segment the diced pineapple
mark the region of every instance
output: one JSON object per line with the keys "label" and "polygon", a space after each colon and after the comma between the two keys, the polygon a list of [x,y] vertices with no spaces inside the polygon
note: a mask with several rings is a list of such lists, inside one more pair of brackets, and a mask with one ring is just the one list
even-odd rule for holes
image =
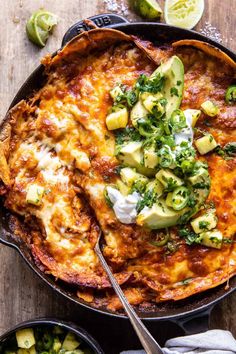
{"label": "diced pineapple", "polygon": [[169,184],[171,184],[174,186],[172,187],[177,187],[183,185],[183,181],[178,177],[175,175],[170,171],[166,169],[162,169],[156,174],[156,178],[162,183],[164,187],[168,187]]}
{"label": "diced pineapple", "polygon": [[121,128],[125,128],[128,122],[128,112],[127,108],[123,108],[109,114],[106,118],[106,123],[108,130],[113,130]]}
{"label": "diced pineapple", "polygon": [[133,126],[136,127],[138,119],[143,118],[145,118],[147,116],[148,112],[144,106],[143,105],[141,101],[138,101],[134,106],[131,111],[130,116]]}
{"label": "diced pineapple", "polygon": [[156,151],[152,148],[148,149],[144,149],[144,166],[148,168],[155,168],[157,166],[158,162],[158,157]]}
{"label": "diced pineapple", "polygon": [[213,150],[218,145],[214,138],[211,134],[208,134],[200,138],[195,141],[195,144],[200,154],[203,155]]}
{"label": "diced pineapple", "polygon": [[58,338],[56,338],[58,337],[54,338],[53,347],[53,349],[55,353],[58,353],[62,346],[62,344]]}
{"label": "diced pineapple", "polygon": [[211,212],[210,212],[198,217],[191,221],[191,225],[195,233],[201,233],[205,230],[210,230],[216,227],[218,221],[216,216],[215,213]]}
{"label": "diced pineapple", "polygon": [[18,347],[21,348],[28,349],[35,345],[35,340],[34,333],[32,328],[26,328],[21,330],[20,330],[16,332],[16,338]]}
{"label": "diced pineapple", "polygon": [[161,97],[163,97],[164,96],[160,93],[159,93],[155,95],[150,94],[149,93],[143,101],[143,106],[150,112],[152,112],[154,107],[158,105],[158,102]]}
{"label": "diced pineapple", "polygon": [[200,167],[195,175],[189,177],[188,179],[190,183],[194,186],[195,184],[202,183],[209,183],[209,175],[208,170],[202,167]]}
{"label": "diced pineapple", "polygon": [[119,190],[122,195],[127,196],[129,193],[130,189],[126,184],[119,180],[118,179],[116,186],[117,184],[117,186]]}
{"label": "diced pineapple", "polygon": [[[17,350],[17,354],[36,354],[36,351],[35,346],[30,347],[32,348],[26,349],[21,348]],[[3,353],[6,354],[8,353]],[[13,352],[12,354],[14,354]]]}
{"label": "diced pineapple", "polygon": [[171,192],[170,191],[167,195],[166,200],[166,204],[168,207],[172,207],[172,203],[173,205],[172,201],[172,197],[173,193]]}
{"label": "diced pineapple", "polygon": [[37,354],[35,346],[32,346],[29,350],[29,354]]}
{"label": "diced pineapple", "polygon": [[122,180],[126,185],[130,187],[141,175],[135,171],[136,170],[128,167],[125,167],[120,170],[120,175]]}
{"label": "diced pineapple", "polygon": [[71,332],[67,332],[69,333],[67,334],[62,345],[62,348],[66,350],[72,351],[78,347],[79,347],[80,343],[77,338],[75,334]]}
{"label": "diced pineapple", "polygon": [[213,248],[220,249],[222,246],[223,235],[222,234],[219,230],[215,229],[215,230],[204,232],[200,234],[199,235],[201,241],[200,241],[202,245]]}
{"label": "diced pineapple", "polygon": [[204,113],[208,115],[209,116],[213,117],[217,115],[219,113],[219,109],[212,101],[208,100],[204,102],[203,102],[201,106],[202,109]]}
{"label": "diced pineapple", "polygon": [[157,180],[153,180],[149,182],[146,186],[146,191],[151,191],[155,194],[156,198],[159,198],[163,193],[164,188],[161,182]]}
{"label": "diced pineapple", "polygon": [[40,205],[41,203],[44,192],[44,187],[40,186],[36,184],[33,184],[29,186],[26,196],[26,200],[28,204],[29,203],[35,205]]}
{"label": "diced pineapple", "polygon": [[114,101],[118,96],[123,94],[123,92],[120,86],[116,86],[110,91],[110,95],[113,99]]}

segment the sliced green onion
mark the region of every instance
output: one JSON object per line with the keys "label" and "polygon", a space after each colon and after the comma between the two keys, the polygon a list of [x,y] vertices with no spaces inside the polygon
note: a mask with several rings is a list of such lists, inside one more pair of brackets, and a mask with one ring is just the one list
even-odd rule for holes
{"label": "sliced green onion", "polygon": [[229,86],[226,92],[225,99],[226,103],[229,104],[234,104],[236,101],[236,85],[232,85],[230,86]]}
{"label": "sliced green onion", "polygon": [[186,187],[182,186],[177,188],[173,191],[172,198],[172,205],[173,209],[177,210],[181,210],[182,209],[187,205],[189,198],[190,194],[188,189]]}
{"label": "sliced green onion", "polygon": [[174,158],[172,153],[170,147],[166,145],[167,146],[163,146],[158,152],[159,159],[159,163],[162,168],[167,168],[174,164]]}
{"label": "sliced green onion", "polygon": [[170,120],[170,125],[172,126],[172,130],[175,132],[178,132],[187,126],[186,123],[186,118],[184,114],[181,110],[177,109],[172,114]]}
{"label": "sliced green onion", "polygon": [[157,247],[161,247],[167,244],[168,240],[169,242],[170,234],[168,228],[166,228],[166,232],[164,233],[160,233],[162,234],[158,235],[158,239],[154,241],[150,241],[150,245],[151,244]]}
{"label": "sliced green onion", "polygon": [[194,170],[195,166],[195,161],[185,160],[181,162],[181,166],[180,166],[183,172],[183,173],[188,174],[192,174]]}
{"label": "sliced green onion", "polygon": [[139,118],[141,119],[138,119],[137,124],[140,135],[147,137],[151,137],[154,133],[155,132],[155,128],[151,123],[149,120],[143,118]]}

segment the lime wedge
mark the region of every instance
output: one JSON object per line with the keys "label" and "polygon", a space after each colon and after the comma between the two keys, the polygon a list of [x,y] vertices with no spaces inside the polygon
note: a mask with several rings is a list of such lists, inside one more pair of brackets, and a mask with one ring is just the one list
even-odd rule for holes
{"label": "lime wedge", "polygon": [[36,24],[36,26],[40,27],[43,30],[47,31],[51,31],[52,27],[57,24],[57,16],[51,13],[46,11],[41,11],[43,12],[39,12],[35,18]]}
{"label": "lime wedge", "polygon": [[160,6],[156,0],[135,0],[134,3],[134,7],[141,16],[145,18],[150,19],[160,18],[162,14],[162,10]]}
{"label": "lime wedge", "polygon": [[53,26],[57,24],[57,16],[51,13],[44,10],[38,10],[33,14],[27,22],[26,27],[27,34],[30,40],[34,43],[40,46],[45,46],[46,42],[53,27]]}
{"label": "lime wedge", "polygon": [[204,9],[204,0],[166,0],[164,13],[166,22],[171,25],[188,29],[191,29],[198,23],[202,16]]}
{"label": "lime wedge", "polygon": [[27,22],[26,27],[26,31],[29,39],[33,42],[34,42],[35,33],[34,22],[35,14],[37,13],[34,13]]}

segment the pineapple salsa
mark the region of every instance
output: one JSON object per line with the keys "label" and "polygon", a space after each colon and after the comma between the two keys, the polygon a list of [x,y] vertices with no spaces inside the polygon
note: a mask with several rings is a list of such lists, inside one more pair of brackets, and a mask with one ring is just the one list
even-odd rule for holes
{"label": "pineapple salsa", "polygon": [[129,224],[133,223],[151,229],[162,229],[177,225],[184,225],[190,222],[191,226],[182,226],[180,232],[188,244],[199,243],[208,247],[221,248],[223,239],[222,234],[217,228],[217,217],[213,206],[199,216],[194,218],[195,214],[201,211],[210,191],[210,178],[207,163],[197,159],[197,151],[201,156],[219,148],[212,134],[205,133],[193,143],[195,125],[202,112],[211,117],[218,115],[218,107],[211,101],[202,102],[201,109],[191,109],[181,110],[180,107],[183,95],[184,81],[184,67],[182,62],[177,56],[173,56],[157,68],[149,78],[143,74],[139,77],[132,89],[128,89],[123,85],[117,85],[110,92],[114,104],[106,119],[107,130],[114,130],[116,138],[116,156],[120,163],[120,178],[116,185],[107,185],[105,192],[105,198],[108,204],[112,207],[117,218],[122,223]]}
{"label": "pineapple salsa", "polygon": [[73,333],[68,331],[60,326],[39,326],[32,328],[26,328],[19,330],[14,334],[0,346],[0,353],[5,354],[93,354],[94,352]]}

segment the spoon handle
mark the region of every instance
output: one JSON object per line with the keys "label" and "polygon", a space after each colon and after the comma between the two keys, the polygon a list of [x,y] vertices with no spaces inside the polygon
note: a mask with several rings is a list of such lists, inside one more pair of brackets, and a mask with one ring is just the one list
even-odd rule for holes
{"label": "spoon handle", "polygon": [[106,272],[113,287],[123,306],[128,316],[135,331],[138,336],[141,343],[147,354],[164,354],[161,348],[158,344],[144,325],[126,298],[122,290],[116,280],[113,274],[105,260],[98,244],[97,244],[95,248],[97,254],[103,267]]}

